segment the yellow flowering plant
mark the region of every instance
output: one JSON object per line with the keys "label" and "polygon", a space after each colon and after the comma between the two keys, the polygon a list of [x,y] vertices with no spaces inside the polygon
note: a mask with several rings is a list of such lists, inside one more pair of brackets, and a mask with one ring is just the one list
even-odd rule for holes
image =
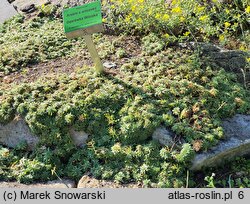
{"label": "yellow flowering plant", "polygon": [[203,41],[208,41],[216,39],[220,42],[225,42],[226,38],[230,38],[236,35],[242,35],[244,39],[248,35],[247,29],[250,25],[249,19],[250,13],[250,7],[247,3],[248,0],[237,1],[233,1],[230,3],[220,3],[219,1],[215,0],[211,2],[199,0],[192,0],[188,1],[184,0],[174,0],[170,1],[160,0],[109,0],[104,0],[103,3],[109,11],[107,22],[110,26],[114,26],[115,28],[124,32],[140,34],[156,33],[164,37],[166,33],[174,38],[171,38],[180,41],[192,40]]}

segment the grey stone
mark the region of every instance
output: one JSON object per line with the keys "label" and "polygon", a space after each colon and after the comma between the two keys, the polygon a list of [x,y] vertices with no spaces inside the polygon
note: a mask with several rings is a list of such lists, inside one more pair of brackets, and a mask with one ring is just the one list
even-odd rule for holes
{"label": "grey stone", "polygon": [[41,183],[27,184],[23,184],[16,182],[0,182],[0,188],[76,188],[76,183],[74,181],[70,180],[53,180],[55,181],[50,181],[45,183]]}
{"label": "grey stone", "polygon": [[72,138],[75,145],[79,147],[83,147],[86,143],[87,139],[88,139],[89,135],[83,131],[75,131],[72,127],[70,130],[70,134]]}
{"label": "grey stone", "polygon": [[110,68],[108,69],[113,68],[117,68],[117,65],[115,63],[109,62],[104,62],[103,65],[105,68]]}
{"label": "grey stone", "polygon": [[1,0],[0,7],[0,24],[12,17],[16,15],[17,13],[13,6],[9,4],[10,3],[6,0]]}
{"label": "grey stone", "polygon": [[45,188],[76,188],[76,183],[74,181],[70,180],[53,180],[55,181],[50,181],[42,185],[41,183],[38,187]]}
{"label": "grey stone", "polygon": [[243,69],[246,67],[247,63],[246,59],[250,54],[246,52],[239,50],[227,50],[213,44],[207,43],[198,43],[193,42],[189,43],[182,43],[181,45],[182,47],[186,47],[194,49],[198,49],[201,53],[201,55],[207,57],[207,58],[210,62],[211,63],[223,68],[227,71],[230,71],[236,73],[242,73],[241,69]]}
{"label": "grey stone", "polygon": [[15,5],[19,11],[26,6],[31,5],[29,4],[34,4],[36,6],[40,6],[44,4],[45,5],[49,3],[54,4],[52,5],[62,6],[67,5],[71,7],[73,6],[80,5],[93,1],[95,0],[77,0],[79,1],[73,0],[28,0],[30,1],[24,0],[15,0],[13,3],[13,5]]}
{"label": "grey stone", "polygon": [[0,124],[0,144],[3,144],[9,147],[14,147],[18,145],[18,144],[22,142],[26,142],[28,145],[29,149],[34,149],[39,140],[36,136],[32,134],[28,126],[22,118],[18,117],[16,117],[13,121],[5,125]]}
{"label": "grey stone", "polygon": [[231,0],[218,0],[219,3],[225,3],[223,4],[227,3],[231,3],[233,1]]}
{"label": "grey stone", "polygon": [[246,67],[247,63],[246,59],[247,55],[248,54],[242,51],[232,50],[228,51],[230,50],[222,51],[222,50],[218,52],[209,52],[206,54],[210,59],[211,61],[215,63],[219,66],[223,68],[228,71],[233,71],[231,72],[237,73],[241,72],[241,69],[243,69]]}
{"label": "grey stone", "polygon": [[37,9],[34,7],[38,6],[42,6],[40,5],[47,4],[48,2],[48,0],[28,0],[30,1],[24,0],[16,0],[12,3],[13,5],[14,7],[15,5],[15,9],[16,7],[18,11],[21,11],[25,13],[29,13],[34,11]]}
{"label": "grey stone", "polygon": [[174,136],[173,132],[170,131],[165,128],[165,127],[162,126],[158,128],[153,132],[152,137],[153,139],[158,141],[161,145],[168,146],[172,146],[174,142],[173,140],[173,136]]}
{"label": "grey stone", "polygon": [[242,156],[250,154],[250,115],[244,115],[236,114],[233,118],[229,118],[223,121],[223,126],[225,134],[225,140],[220,142],[217,146],[214,147],[209,151],[205,153],[197,154],[193,161],[192,165],[191,170],[199,170],[203,167],[212,167],[223,164],[225,162],[238,156]]}
{"label": "grey stone", "polygon": [[187,43],[181,43],[179,44],[181,48],[183,48],[195,50],[199,50],[200,54],[200,55],[203,59],[205,57],[206,62],[207,62],[214,67],[219,67],[225,69],[226,71],[235,73],[239,82],[243,83],[246,87],[246,84],[250,82],[250,72],[248,67],[247,66],[247,58],[250,57],[250,53],[239,50],[227,50],[213,44],[207,43],[202,43],[191,42]]}
{"label": "grey stone", "polygon": [[36,10],[35,5],[36,4],[29,4],[27,5],[26,5],[20,8],[21,11],[25,13],[30,13]]}
{"label": "grey stone", "polygon": [[234,138],[234,137],[243,141],[243,140],[250,139],[250,115],[244,115],[238,114],[233,117],[234,118],[227,119],[223,121],[223,126],[225,133],[226,138],[231,139],[229,138]]}
{"label": "grey stone", "polygon": [[[0,124],[0,143],[9,147],[15,147],[22,142],[26,142],[29,150],[34,150],[35,146],[39,142],[39,138],[31,133],[31,132],[28,126],[24,120],[20,117],[16,116],[14,120],[7,124],[6,125]],[[85,145],[88,138],[88,134],[83,131],[76,131],[72,128],[70,128],[69,132],[75,145],[79,147],[83,147]]]}

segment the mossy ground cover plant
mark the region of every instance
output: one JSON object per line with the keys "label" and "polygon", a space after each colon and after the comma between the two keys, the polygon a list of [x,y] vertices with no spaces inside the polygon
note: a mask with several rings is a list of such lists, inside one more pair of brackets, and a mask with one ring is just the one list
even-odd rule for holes
{"label": "mossy ground cover plant", "polygon": [[0,71],[6,74],[17,71],[21,70],[29,65],[36,64],[40,62],[45,62],[49,60],[54,59],[61,57],[69,57],[75,54],[85,47],[85,44],[83,40],[79,40],[77,43],[75,40],[67,40],[63,31],[62,23],[60,19],[51,18],[46,16],[42,18],[36,17],[31,20],[25,21],[23,16],[18,16],[9,21],[6,22],[0,26]]}
{"label": "mossy ground cover plant", "polygon": [[[31,83],[22,83],[7,90],[0,90],[0,123],[4,124],[10,121],[17,115],[24,118],[33,133],[40,137],[40,142],[34,152],[29,152],[24,144],[11,150],[4,147],[0,148],[1,179],[8,180],[16,179],[21,182],[31,182],[35,180],[46,180],[58,177],[66,177],[76,179],[87,173],[97,178],[111,180],[122,183],[139,182],[146,187],[194,187],[198,185],[195,175],[188,171],[191,160],[196,152],[206,151],[219,142],[224,136],[221,120],[237,113],[250,113],[250,94],[242,85],[238,83],[236,77],[222,69],[211,65],[197,53],[168,44],[165,37],[155,33],[147,34],[145,27],[140,27],[141,33],[138,52],[136,56],[129,56],[122,44],[123,35],[113,37],[111,42],[106,35],[99,34],[95,36],[95,41],[99,44],[100,54],[103,59],[116,60],[121,66],[112,72],[108,69],[104,75],[96,75],[92,67],[87,66],[77,69],[75,74],[70,76],[61,74],[49,80],[38,80]],[[62,22],[58,18],[43,16],[23,23],[23,17],[17,17],[6,23],[0,34],[0,45],[4,48],[1,54],[0,67],[5,75],[29,64],[64,56],[73,56],[84,47],[81,39],[69,41],[65,37],[62,31]],[[161,125],[166,126],[176,134],[174,147],[165,147],[152,140],[151,136],[154,130]],[[85,147],[80,149],[75,147],[69,133],[71,127],[77,130],[85,130],[90,136]],[[230,178],[235,184],[230,184],[238,187],[250,185],[246,179],[250,176],[247,167],[250,160],[244,160],[242,168],[238,169],[231,167],[233,172],[243,171],[245,178],[240,183],[235,172]],[[211,171],[205,171],[202,181],[209,174],[203,186],[211,186],[214,178]],[[6,47],[7,43],[18,42],[15,50]],[[221,181],[217,181],[218,186],[228,187]],[[247,15],[247,10],[242,9],[242,16]],[[33,54],[27,55],[27,46]],[[36,37],[40,32],[44,32],[44,36]],[[150,5],[157,8],[161,3]],[[18,35],[13,34],[15,25]],[[137,31],[137,27],[131,27],[132,31]],[[114,3],[121,4],[121,1],[111,1]],[[28,44],[28,39],[33,39],[32,43]],[[115,9],[112,4],[109,9]],[[174,6],[176,13],[178,7]],[[124,20],[119,23],[128,21]]]}

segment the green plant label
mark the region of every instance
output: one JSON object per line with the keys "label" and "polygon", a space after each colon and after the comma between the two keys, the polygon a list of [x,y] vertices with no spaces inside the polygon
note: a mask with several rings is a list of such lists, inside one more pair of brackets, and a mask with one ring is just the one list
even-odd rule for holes
{"label": "green plant label", "polygon": [[102,24],[101,5],[100,1],[95,1],[84,5],[66,9],[63,12],[64,31],[67,33],[82,29],[88,28],[99,24]]}

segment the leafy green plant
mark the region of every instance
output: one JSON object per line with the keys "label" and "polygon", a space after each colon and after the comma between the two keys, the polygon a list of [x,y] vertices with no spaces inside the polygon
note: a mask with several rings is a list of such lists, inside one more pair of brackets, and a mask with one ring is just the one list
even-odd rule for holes
{"label": "leafy green plant", "polygon": [[211,188],[215,188],[215,185],[214,180],[215,174],[214,173],[210,176],[206,176],[204,180],[208,182],[207,187]]}
{"label": "leafy green plant", "polygon": [[190,144],[186,143],[184,144],[183,144],[182,148],[179,154],[176,155],[176,158],[178,162],[182,162],[190,160],[194,154],[194,150],[192,148]]}
{"label": "leafy green plant", "polygon": [[[249,35],[248,31],[249,23],[247,19],[249,18],[249,6],[247,0],[239,1],[230,1],[230,3],[222,3],[216,0],[212,1],[197,1],[193,0],[189,1],[181,0],[174,0],[166,3],[165,1],[157,0],[142,0],[138,1],[134,0],[127,0],[123,1],[117,0],[110,1],[103,1],[103,5],[104,9],[109,10],[109,15],[105,16],[104,21],[110,27],[116,30],[119,28],[119,30],[132,34],[138,33],[142,34],[146,34],[154,32],[159,35],[159,34],[168,42],[184,41],[188,40],[203,41],[209,41],[217,38],[220,43],[224,45],[229,44],[233,39],[233,35],[242,35],[245,40]],[[243,39],[243,41],[241,45],[245,50],[246,47]]]}
{"label": "leafy green plant", "polygon": [[0,32],[0,71],[6,74],[12,72],[19,70],[31,65],[39,62],[43,62],[60,57],[71,56],[75,53],[79,51],[79,49],[85,48],[85,43],[81,39],[79,43],[75,43],[74,44],[75,40],[68,40],[63,32],[62,21],[59,19],[43,16],[45,17],[36,17],[31,20],[23,22],[24,17],[20,16],[16,16],[11,20],[4,23]]}
{"label": "leafy green plant", "polygon": [[[219,142],[224,136],[221,119],[239,113],[250,113],[250,94],[241,84],[237,83],[235,76],[218,67],[212,65],[197,54],[187,49],[172,46],[174,42],[197,39],[204,37],[211,39],[218,38],[222,28],[232,26],[223,22],[218,22],[218,18],[212,19],[211,9],[200,8],[200,1],[174,1],[173,5],[163,9],[163,1],[136,1],[139,7],[133,7],[134,1],[112,1],[111,5],[103,5],[111,10],[109,24],[114,24],[119,30],[124,29],[131,34],[140,34],[136,56],[124,57],[124,36],[113,36],[112,43],[110,37],[102,34],[94,35],[102,58],[116,60],[122,64],[121,68],[116,70],[114,74],[94,75],[92,67],[86,66],[75,71],[74,77],[62,73],[52,79],[42,79],[29,83],[22,83],[0,91],[0,124],[9,123],[18,114],[26,121],[32,132],[40,138],[40,143],[32,153],[25,150],[25,144],[21,144],[13,150],[1,147],[0,167],[1,179],[15,179],[21,182],[30,182],[41,179],[47,180],[55,177],[51,172],[56,172],[56,177],[79,179],[86,172],[97,178],[111,180],[121,183],[138,182],[149,187],[183,187],[187,185],[192,188],[196,186],[194,174],[187,176],[187,171],[194,152],[207,150]],[[27,65],[61,57],[72,57],[85,46],[80,39],[68,41],[62,31],[62,21],[50,15],[44,17],[37,17],[27,22],[23,22],[23,17],[18,16],[7,22],[0,29],[0,69],[4,75],[21,69]],[[170,147],[163,147],[150,137],[157,127],[164,124],[173,131],[182,143],[182,149],[177,144]],[[241,181],[235,174],[222,180],[209,176],[206,180],[208,187],[227,184],[230,179],[230,186],[249,186],[247,170],[249,160],[240,168],[245,170]],[[76,148],[69,133],[71,128],[90,134],[86,147]],[[235,11],[235,15],[239,13],[244,20],[248,13],[244,4]],[[190,7],[195,10],[194,16],[186,14]],[[220,30],[214,36],[211,32],[219,26]],[[113,18],[114,13],[123,16],[118,20]],[[204,26],[204,20],[208,24],[204,31],[199,30]],[[154,28],[156,33],[147,34]],[[203,178],[212,173],[207,171]],[[232,169],[234,173],[240,169]],[[113,6],[118,4],[122,7]]]}
{"label": "leafy green plant", "polygon": [[38,7],[39,12],[40,10],[40,15],[43,14],[41,15],[48,16],[52,16],[53,14],[54,13],[55,13],[57,9],[55,8],[57,7],[52,4],[50,4],[44,5],[46,4],[42,4],[42,5]]}

